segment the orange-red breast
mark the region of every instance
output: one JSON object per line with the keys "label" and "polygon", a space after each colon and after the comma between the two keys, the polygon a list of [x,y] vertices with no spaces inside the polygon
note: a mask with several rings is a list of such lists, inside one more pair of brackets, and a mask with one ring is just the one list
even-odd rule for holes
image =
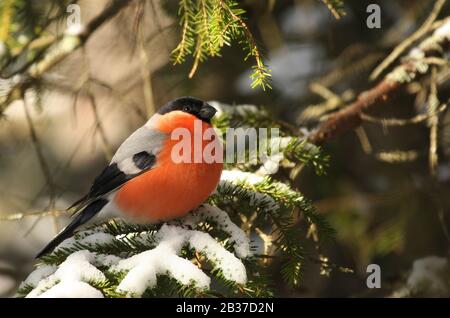
{"label": "orange-red breast", "polygon": [[[154,223],[160,221],[165,221],[183,216],[203,203],[215,189],[219,181],[223,166],[221,159],[214,162],[203,159],[203,151],[209,143],[214,142],[214,150],[222,155],[222,150],[218,136],[212,133],[213,141],[203,138],[204,131],[212,128],[210,122],[216,111],[212,106],[198,99],[190,97],[182,97],[168,103],[149,119],[145,125],[138,129],[122,143],[109,164],[95,180],[88,194],[71,206],[79,211],[68,226],[63,229],[36,257],[39,257],[51,251],[61,242],[72,235],[76,229],[87,222],[119,216],[141,222]],[[173,134],[176,130],[189,133],[188,145],[192,151],[183,157],[190,159],[183,162],[173,156],[181,155],[173,148],[182,141],[173,138]],[[193,160],[201,152],[201,160]]]}

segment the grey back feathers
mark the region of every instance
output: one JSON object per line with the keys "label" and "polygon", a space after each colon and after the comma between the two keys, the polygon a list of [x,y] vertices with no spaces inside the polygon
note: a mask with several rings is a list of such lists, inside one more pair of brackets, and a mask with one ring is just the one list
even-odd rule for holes
{"label": "grey back feathers", "polygon": [[116,153],[111,160],[111,164],[116,163],[119,169],[125,173],[130,175],[137,174],[148,168],[150,165],[155,165],[156,158],[166,139],[167,134],[154,130],[146,126],[143,126],[137,130],[121,144]]}
{"label": "grey back feathers", "polygon": [[152,152],[159,152],[160,149],[167,135],[167,134],[161,132],[150,128],[147,126],[142,126],[133,133],[121,144],[110,162],[116,163],[128,158],[132,157],[133,155],[143,151]]}

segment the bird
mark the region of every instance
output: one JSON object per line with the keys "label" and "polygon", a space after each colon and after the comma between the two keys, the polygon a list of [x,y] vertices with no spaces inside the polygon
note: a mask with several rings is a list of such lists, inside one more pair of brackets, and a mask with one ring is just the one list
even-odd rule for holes
{"label": "bird", "polygon": [[224,153],[218,134],[213,130],[210,140],[206,140],[200,136],[200,149],[195,148],[195,143],[199,135],[212,128],[211,121],[216,112],[215,108],[200,99],[188,96],[184,96],[169,102],[159,109],[147,122],[128,137],[119,147],[109,163],[95,179],[87,194],[70,206],[67,210],[75,210],[71,222],[56,235],[35,257],[39,258],[53,251],[61,242],[70,237],[80,228],[96,221],[119,217],[141,223],[158,223],[182,217],[201,205],[217,187],[223,168],[223,160],[199,160],[186,160],[179,162],[175,149],[180,139],[173,138],[174,132],[187,132],[191,135],[187,143],[195,149],[186,158],[194,159],[194,152],[202,152],[209,143],[214,142],[214,152]]}

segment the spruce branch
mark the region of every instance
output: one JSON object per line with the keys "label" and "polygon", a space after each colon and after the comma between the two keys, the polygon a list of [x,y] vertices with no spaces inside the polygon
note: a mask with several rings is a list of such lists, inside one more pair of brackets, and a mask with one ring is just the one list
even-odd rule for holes
{"label": "spruce branch", "polygon": [[[227,243],[234,242],[234,252],[244,258],[251,256],[246,235],[237,227],[232,227],[232,223],[225,212],[216,209],[208,213],[212,206],[205,206],[197,212],[173,224],[152,225],[142,226],[113,221],[78,233],[73,237],[66,240],[53,252],[42,259],[43,263],[28,277],[19,290],[19,295],[33,297],[54,297],[68,294],[76,297],[78,292],[97,297],[102,296],[106,297],[176,295],[181,296],[209,296],[209,285],[212,278],[226,287],[232,295],[244,293],[249,296],[267,295],[257,278],[252,273],[248,274],[242,261],[227,250],[233,248]],[[190,261],[194,255],[193,251],[200,252],[202,260],[207,262],[198,267]],[[222,230],[229,234],[228,239],[213,239]],[[208,232],[195,230],[205,226],[205,221],[210,224]],[[246,262],[255,262],[251,258]],[[201,218],[207,215],[208,220]]]}
{"label": "spruce branch", "polygon": [[267,66],[264,62],[259,48],[253,35],[244,20],[243,16],[245,11],[241,9],[238,2],[233,0],[181,0],[179,6],[180,23],[182,28],[180,41],[176,48],[172,51],[172,59],[174,64],[180,64],[186,61],[187,56],[192,55],[193,59],[193,63],[190,71],[188,77],[191,78],[195,75],[201,62],[203,62],[209,57],[215,57],[220,56],[221,51],[224,46],[230,46],[234,40],[242,45],[246,54],[244,61],[252,57],[255,61],[255,65],[252,66],[252,88],[260,87],[264,90],[271,88],[270,81],[271,74]]}

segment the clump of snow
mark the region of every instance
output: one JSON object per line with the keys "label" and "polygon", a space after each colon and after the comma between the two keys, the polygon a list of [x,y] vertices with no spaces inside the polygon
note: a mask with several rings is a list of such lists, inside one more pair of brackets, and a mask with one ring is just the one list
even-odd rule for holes
{"label": "clump of snow", "polygon": [[179,227],[163,225],[156,235],[158,244],[156,248],[141,253],[119,262],[112,270],[121,271],[129,271],[118,287],[118,290],[126,293],[130,295],[139,296],[148,288],[154,287],[158,281],[156,279],[158,274],[167,274],[177,280],[181,283],[186,285],[191,283],[199,289],[205,289],[209,287],[210,278],[190,261],[177,256],[184,244],[187,238],[188,230]]}
{"label": "clump of snow", "polygon": [[237,256],[241,258],[245,258],[251,256],[250,243],[249,238],[245,232],[235,224],[232,222],[228,214],[224,211],[217,207],[208,204],[204,204],[195,211],[190,214],[181,220],[183,224],[193,226],[197,224],[202,220],[209,219],[215,222],[218,228],[222,230],[230,235],[230,242],[232,242]]}
{"label": "clump of snow", "polygon": [[264,181],[264,177],[249,172],[245,172],[238,170],[223,170],[221,176],[221,181],[227,181],[232,183],[245,182],[250,183],[248,184],[253,185]]}
{"label": "clump of snow", "polygon": [[[221,179],[219,185],[225,189],[229,187],[233,187],[239,184],[245,184],[251,187],[264,182],[266,179],[266,177],[260,176],[253,173],[248,172],[244,172],[237,170],[225,170],[222,172]],[[277,202],[270,196],[264,193],[259,192],[254,189],[246,189],[244,186],[243,190],[247,192],[250,198],[250,204],[253,205],[261,204],[265,206],[269,210],[278,210],[279,206]]]}
{"label": "clump of snow", "polygon": [[445,23],[440,27],[435,30],[433,36],[437,38],[439,42],[445,39],[448,39],[446,40],[450,41],[450,21],[449,21]]}
{"label": "clump of snow", "polygon": [[55,252],[60,250],[72,248],[76,243],[77,242],[75,236],[73,236],[66,239],[57,246],[54,250]]}
{"label": "clump of snow", "polygon": [[55,249],[55,251],[65,249],[73,248],[76,243],[94,247],[99,244],[106,244],[111,243],[116,239],[113,235],[102,232],[97,232],[85,231],[78,234],[82,238],[73,236],[65,240],[59,245]]}
{"label": "clump of snow", "polygon": [[52,274],[57,270],[57,266],[56,265],[52,265],[44,264],[31,273],[22,284],[21,287],[27,285],[31,286],[36,287],[39,282],[45,278],[46,278]]}
{"label": "clump of snow", "polygon": [[[85,250],[81,250],[69,255],[65,261],[61,263],[55,273],[40,281],[37,285],[26,297],[38,297],[46,292],[54,297],[58,294],[63,295],[60,297],[68,297],[71,292],[71,286],[79,282],[100,281],[105,281],[106,278],[102,272],[90,263],[96,260],[95,259],[96,254]],[[56,292],[51,290],[56,287]],[[64,286],[68,287],[68,290],[64,289]]]}
{"label": "clump of snow", "polygon": [[409,58],[412,59],[413,67],[414,71],[409,70],[409,67],[407,68],[403,65],[398,66],[386,76],[386,79],[390,81],[402,83],[406,83],[411,81],[419,74],[423,74],[427,72],[429,68],[429,65],[424,59],[426,56],[425,52],[431,50],[435,50],[446,41],[450,41],[450,21],[448,21],[440,27],[435,30],[432,36],[429,37],[424,40],[416,47],[411,50],[408,55]]}
{"label": "clump of snow", "polygon": [[112,243],[115,239],[116,238],[112,235],[107,233],[99,232],[87,236],[80,240],[79,239],[79,243],[94,246],[100,244],[105,244]]}
{"label": "clump of snow", "polygon": [[97,254],[95,258],[94,265],[101,266],[106,266],[110,267],[116,264],[121,260],[123,260],[121,258],[114,255]]}
{"label": "clump of snow", "polygon": [[412,49],[411,50],[408,55],[409,55],[409,57],[416,59],[423,59],[425,57],[425,53],[419,48],[416,47]]}
{"label": "clump of snow", "polygon": [[412,270],[408,278],[407,283],[408,288],[414,292],[418,291],[434,295],[442,295],[449,292],[448,280],[449,274],[449,267],[448,260],[444,258],[435,256],[428,256],[414,261]]}
{"label": "clump of snow", "polygon": [[103,294],[97,289],[85,282],[77,281],[61,281],[49,289],[38,296],[40,298],[104,298]]}
{"label": "clump of snow", "polygon": [[264,175],[269,175],[274,174],[278,172],[281,161],[285,158],[284,155],[284,151],[289,144],[292,140],[292,137],[277,137],[275,138],[273,137],[269,139],[269,148],[271,151],[271,156],[266,156],[261,159],[262,163],[261,167],[256,171],[256,174],[266,176]]}
{"label": "clump of snow", "polygon": [[246,269],[242,262],[210,236],[206,233],[198,231],[191,231],[189,240],[189,244],[195,249],[204,253],[208,259],[212,261],[222,272],[225,278],[240,284],[245,284],[247,280]]}
{"label": "clump of snow", "polygon": [[280,163],[284,158],[284,153],[280,152],[273,155],[269,156],[263,160],[263,164],[260,167],[256,172],[256,174],[261,175],[269,175],[274,174],[278,172]]}
{"label": "clump of snow", "polygon": [[202,289],[208,289],[210,284],[210,278],[202,271],[190,261],[178,256],[182,248],[187,244],[197,251],[204,253],[206,257],[222,270],[225,278],[242,284],[246,282],[246,271],[244,266],[241,261],[228,251],[208,234],[203,232],[186,229],[181,227],[164,224],[156,234],[157,247],[133,256],[128,259],[122,260],[111,269],[114,271],[129,271],[119,285],[118,290],[132,296],[140,296],[147,288],[151,288],[155,286],[157,282],[157,275],[162,274],[166,274],[184,285],[192,285],[197,288]]}

